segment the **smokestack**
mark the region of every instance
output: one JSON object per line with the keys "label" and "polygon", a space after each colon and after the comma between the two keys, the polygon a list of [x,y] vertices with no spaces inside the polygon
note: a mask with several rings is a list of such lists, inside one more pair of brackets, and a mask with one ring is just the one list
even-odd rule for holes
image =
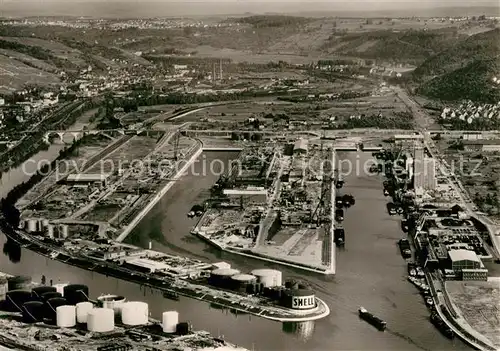
{"label": "smokestack", "polygon": [[222,80],[223,78],[222,60],[223,59],[220,59],[219,66],[220,66],[219,69],[219,79]]}
{"label": "smokestack", "polygon": [[212,77],[212,81],[215,82],[216,80],[216,65],[214,61],[213,66]]}

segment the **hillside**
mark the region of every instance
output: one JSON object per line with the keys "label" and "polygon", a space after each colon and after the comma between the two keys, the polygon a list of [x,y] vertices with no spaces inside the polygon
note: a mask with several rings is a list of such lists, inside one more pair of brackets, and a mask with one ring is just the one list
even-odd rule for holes
{"label": "hillside", "polygon": [[458,44],[431,57],[421,64],[414,72],[414,79],[423,80],[439,75],[445,74],[466,66],[471,63],[478,60],[484,60],[493,59],[499,56],[500,52],[500,29],[497,28],[492,30],[471,36],[466,39],[459,42]]}
{"label": "hillside", "polygon": [[419,87],[418,92],[423,95],[444,100],[454,100],[469,99],[474,101],[490,103],[497,103],[500,99],[500,86],[493,83],[493,77],[500,77],[500,65],[497,59],[482,59],[471,62],[464,67],[434,78],[424,83]]}
{"label": "hillside", "polygon": [[428,59],[413,72],[413,79],[419,86],[417,90],[420,94],[435,98],[446,100],[452,100],[469,99],[477,101],[497,103],[500,99],[500,87],[493,83],[493,77],[500,77],[499,63],[500,55],[500,29],[497,29],[471,36],[454,46],[435,55]]}

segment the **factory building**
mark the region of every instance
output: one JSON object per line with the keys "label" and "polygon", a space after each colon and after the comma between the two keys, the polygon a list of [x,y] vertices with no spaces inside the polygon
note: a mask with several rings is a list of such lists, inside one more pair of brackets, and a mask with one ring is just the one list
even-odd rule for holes
{"label": "factory building", "polygon": [[260,205],[267,204],[268,198],[268,194],[266,189],[259,187],[244,189],[224,189],[223,194],[228,197],[230,203],[236,205],[240,205],[242,201],[245,204],[249,204]]}
{"label": "factory building", "polygon": [[423,147],[416,147],[414,153],[414,165],[413,169],[414,175],[414,188],[417,194],[421,194],[426,190],[435,190],[437,184],[436,175],[436,164],[435,159],[425,156],[424,149]]}
{"label": "factory building", "polygon": [[487,281],[488,271],[484,266],[479,258],[474,251],[461,249],[453,249],[448,251],[448,253],[451,265],[451,269],[454,271],[456,276],[461,278],[461,280],[482,280]]}
{"label": "factory building", "polygon": [[144,258],[133,258],[123,263],[123,266],[132,268],[140,271],[146,273],[153,273],[158,271],[170,269],[170,266],[166,264],[148,259]]}
{"label": "factory building", "polygon": [[306,139],[301,138],[296,141],[294,145],[293,152],[295,154],[300,154],[304,155],[307,154],[308,150],[308,140]]}
{"label": "factory building", "polygon": [[473,152],[496,152],[500,151],[500,140],[496,139],[497,140],[467,139],[464,138],[463,142],[464,148],[466,151]]}
{"label": "factory building", "polygon": [[66,183],[70,184],[74,186],[80,186],[84,187],[92,185],[96,185],[102,187],[107,186],[107,181],[110,175],[111,174],[87,174],[80,173],[76,174],[70,174],[66,179]]}

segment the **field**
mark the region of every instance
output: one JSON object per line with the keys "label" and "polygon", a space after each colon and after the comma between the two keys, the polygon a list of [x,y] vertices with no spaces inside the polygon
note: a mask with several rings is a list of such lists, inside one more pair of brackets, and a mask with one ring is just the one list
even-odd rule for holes
{"label": "field", "polygon": [[13,58],[4,55],[0,55],[0,93],[10,93],[14,91],[22,89],[27,84],[46,86],[59,83],[59,79],[56,75],[31,67]]}
{"label": "field", "polygon": [[444,139],[436,142],[448,164],[453,166],[454,172],[460,179],[465,188],[469,194],[481,211],[486,213],[496,219],[500,219],[500,206],[494,204],[495,195],[498,202],[498,190],[500,187],[500,179],[498,175],[500,171],[500,155],[497,153],[483,153],[479,151],[457,151],[451,146],[456,142]]}
{"label": "field", "polygon": [[498,304],[500,297],[500,290],[498,280],[494,280],[490,282],[447,282],[446,287],[455,305],[460,309],[461,313],[465,319],[473,328],[486,337],[494,344],[500,348],[500,334],[497,332],[500,327],[500,310]]}

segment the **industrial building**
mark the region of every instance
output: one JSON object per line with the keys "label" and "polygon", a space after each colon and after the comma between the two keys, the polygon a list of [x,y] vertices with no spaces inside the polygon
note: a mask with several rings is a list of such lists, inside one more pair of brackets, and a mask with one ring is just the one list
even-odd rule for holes
{"label": "industrial building", "polygon": [[306,139],[301,138],[296,141],[294,145],[293,152],[295,154],[300,154],[304,155],[307,154],[308,150],[308,140]]}
{"label": "industrial building", "polygon": [[497,140],[474,139],[465,139],[462,141],[464,146],[464,150],[471,152],[500,152],[500,140],[496,139]]}
{"label": "industrial building", "polygon": [[76,174],[72,174],[68,175],[65,182],[75,186],[85,186],[96,185],[102,187],[107,186],[107,181],[111,174],[89,174],[80,173]]}
{"label": "industrial building", "polygon": [[254,187],[256,188],[240,189],[224,189],[223,193],[228,199],[231,204],[240,205],[242,201],[245,205],[263,205],[267,203],[268,197],[268,193],[266,189],[261,187]]}
{"label": "industrial building", "polygon": [[462,249],[454,249],[448,251],[448,253],[452,269],[456,275],[458,277],[462,280],[482,280],[487,281],[488,271],[484,266],[479,258],[474,251]]}
{"label": "industrial building", "polygon": [[414,181],[414,187],[416,194],[422,194],[424,191],[435,190],[437,184],[436,177],[436,163],[434,159],[430,157],[425,156],[424,148],[421,146],[416,146],[414,152],[414,157],[413,161],[414,163],[413,171]]}

